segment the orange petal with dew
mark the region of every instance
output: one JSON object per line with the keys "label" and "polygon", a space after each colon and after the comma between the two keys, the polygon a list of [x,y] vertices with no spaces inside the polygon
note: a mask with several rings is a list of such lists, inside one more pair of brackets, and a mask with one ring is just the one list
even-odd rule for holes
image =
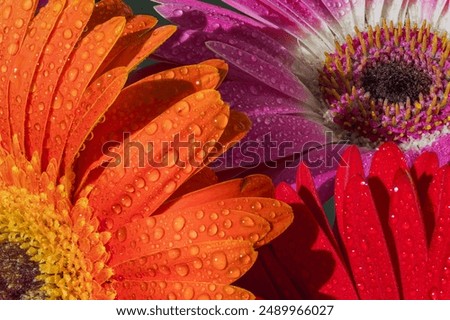
{"label": "orange petal with dew", "polygon": [[[106,121],[98,125],[94,130],[94,139],[86,144],[86,149],[82,156],[78,159],[77,166],[81,176],[86,175],[82,180],[86,180],[86,176],[89,171],[98,166],[103,160],[98,161],[102,156],[101,150],[104,143],[108,141],[119,141],[123,140],[123,132],[128,132],[133,133],[143,128],[152,120],[166,110],[175,103],[197,91],[207,89],[213,89],[219,81],[218,73],[216,68],[209,66],[195,65],[176,68],[152,75],[124,89],[110,108],[106,114]],[[192,130],[196,129],[198,131],[199,126],[194,126]]]}
{"label": "orange petal with dew", "polygon": [[[12,132],[18,135],[18,140],[22,150],[24,150],[24,142],[25,124],[23,120],[25,118],[27,103],[32,82],[44,47],[59,18],[66,3],[66,0],[50,1],[48,5],[42,8],[34,19],[32,20],[27,33],[15,60],[13,67],[13,71],[17,70],[10,79],[10,97],[9,99],[10,109],[15,111],[10,113],[11,128]],[[18,20],[21,24],[25,23],[21,20]]]}
{"label": "orange petal with dew", "polygon": [[247,177],[238,179],[230,180],[187,194],[164,205],[155,213],[158,214],[168,210],[174,211],[181,210],[214,201],[220,201],[231,198],[252,197],[274,197],[274,187],[270,178],[263,175],[252,175]]}
{"label": "orange petal with dew", "polygon": [[87,30],[90,31],[96,26],[102,24],[107,21],[115,17],[122,16],[126,18],[130,18],[133,14],[132,10],[124,1],[120,0],[102,0],[95,4],[95,7],[92,14],[87,26]]}
{"label": "orange petal with dew", "polygon": [[251,128],[251,122],[249,118],[243,113],[231,110],[230,117],[228,124],[224,132],[213,150],[208,156],[208,163],[212,163],[214,161],[228,150],[238,142],[248,133]]}
{"label": "orange petal with dew", "polygon": [[[106,168],[95,183],[95,187],[90,195],[90,200],[97,210],[97,216],[101,219],[107,218],[113,221],[114,229],[130,220],[132,216],[138,212],[151,214],[167,199],[190,177],[193,171],[193,166],[201,167],[207,153],[201,148],[207,141],[219,139],[228,120],[229,108],[220,98],[220,94],[214,90],[203,90],[201,99],[195,94],[187,97],[174,105],[147,125],[144,129],[130,136],[126,142],[117,147],[116,152],[123,161],[119,164]],[[193,124],[203,128],[202,133],[196,136],[194,142],[189,140],[193,135],[190,128]],[[185,142],[186,147],[176,149],[167,143],[176,140]],[[218,118],[215,125],[210,125]]]}
{"label": "orange petal with dew", "polygon": [[100,120],[110,106],[118,96],[126,81],[128,76],[128,72],[126,68],[118,68],[106,73],[90,85],[86,91],[80,103],[82,116],[74,121],[69,133],[64,156],[64,165],[66,169],[70,169],[74,162],[75,158],[95,126]]}
{"label": "orange petal with dew", "polygon": [[117,281],[112,284],[117,293],[117,299],[122,300],[167,300],[165,299],[194,300],[245,300],[254,299],[254,295],[245,289],[229,285],[195,282],[179,282],[157,281]]}
{"label": "orange petal with dew", "polygon": [[[40,156],[43,151],[43,143],[46,131],[46,127],[54,97],[54,91],[70,55],[83,32],[85,26],[91,15],[94,5],[91,0],[81,0],[78,2],[70,2],[64,10],[56,26],[46,44],[39,62],[40,67],[35,76],[27,111],[28,115],[28,122],[26,126],[28,144],[26,145],[27,153],[32,154],[37,151]],[[43,163],[44,169],[48,163]]]}
{"label": "orange petal with dew", "polygon": [[[254,214],[259,215],[270,223],[271,229],[265,236],[258,239],[253,237],[256,247],[259,247],[271,241],[283,232],[293,221],[293,213],[291,207],[284,203],[274,199],[255,197],[243,197],[239,198],[233,198],[218,200],[220,201],[209,202],[196,206],[191,207],[190,210],[202,210],[206,212],[216,212],[214,211],[225,213],[231,210],[237,210]],[[167,212],[178,211],[179,209],[168,208],[168,211],[162,214],[167,214]]]}
{"label": "orange petal with dew", "polygon": [[168,26],[163,26],[151,31],[139,38],[136,42],[132,43],[116,57],[108,67],[108,68],[114,68],[122,66],[126,66],[130,71],[137,67],[143,61],[160,46],[176,31],[176,27],[171,25],[166,25]]}
{"label": "orange petal with dew", "polygon": [[218,178],[213,170],[208,167],[204,167],[192,176],[183,184],[178,188],[176,192],[172,195],[170,199],[174,199],[186,194],[193,192],[200,189],[205,188],[218,183]]}
{"label": "orange petal with dew", "polygon": [[[122,17],[115,17],[96,28],[81,40],[79,47],[75,50],[70,59],[69,63],[65,67],[65,71],[60,79],[55,100],[52,105],[51,116],[47,130],[47,138],[46,147],[49,153],[49,158],[55,158],[59,164],[67,139],[68,131],[76,114],[83,96],[96,71],[122,33],[125,25],[125,19]],[[86,54],[90,54],[88,60],[86,60]]]}
{"label": "orange petal with dew", "polygon": [[94,78],[95,79],[107,70],[111,69],[109,66],[121,53],[124,50],[134,43],[138,42],[141,37],[152,28],[156,25],[157,19],[151,16],[143,15],[136,15],[138,16],[133,16],[127,19],[126,25],[124,31],[119,39],[103,63],[98,70]]}
{"label": "orange petal with dew", "polygon": [[218,69],[219,70],[220,80],[220,81],[217,86],[221,86],[220,85],[223,81],[225,78],[227,74],[229,69],[228,65],[224,60],[218,59],[209,59],[211,60],[207,60],[200,63],[202,64],[209,65],[214,67]]}
{"label": "orange petal with dew", "polygon": [[[198,243],[225,240],[246,240],[253,244],[267,234],[270,230],[270,225],[264,218],[248,212],[235,210],[211,211],[200,210],[196,208],[191,210],[170,212],[160,215],[143,218],[137,218],[132,222],[124,225],[114,232],[109,244],[111,256],[110,265],[114,266],[127,261],[135,260],[137,256],[144,256],[175,248],[180,248],[188,246],[194,242]],[[108,227],[109,220],[105,219],[102,223]]]}
{"label": "orange petal with dew", "polygon": [[2,17],[0,20],[0,28],[2,31],[2,40],[0,43],[0,53],[1,61],[0,70],[2,73],[2,77],[0,77],[0,109],[1,113],[0,122],[0,140],[5,148],[9,150],[11,146],[10,118],[14,113],[10,108],[8,99],[9,93],[9,83],[14,67],[16,56],[22,44],[27,32],[29,23],[33,16],[38,2],[34,0],[21,1],[5,0],[0,5],[0,10]]}
{"label": "orange petal with dew", "polygon": [[135,260],[128,261],[114,267],[115,278],[119,280],[137,280],[152,281],[159,280],[189,282],[210,282],[228,284],[234,281],[248,271],[256,260],[257,254],[250,242],[246,241],[232,240],[220,241],[196,243],[179,248],[174,248],[149,255],[140,257]]}

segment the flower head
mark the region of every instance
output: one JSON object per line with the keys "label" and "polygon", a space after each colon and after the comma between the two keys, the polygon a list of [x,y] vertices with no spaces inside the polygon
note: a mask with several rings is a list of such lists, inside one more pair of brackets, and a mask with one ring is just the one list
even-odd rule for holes
{"label": "flower head", "polygon": [[[331,196],[333,172],[337,164],[336,156],[346,149],[331,146],[341,141],[348,141],[361,147],[365,152],[364,157],[369,160],[377,146],[386,141],[394,141],[414,159],[419,151],[430,150],[436,151],[442,164],[450,159],[448,147],[449,96],[450,90],[448,57],[450,48],[447,41],[449,6],[445,1],[322,1],[224,0],[241,14],[194,0],[186,1],[160,0],[161,5],[157,9],[163,16],[180,25],[180,32],[157,53],[166,59],[178,62],[195,61],[201,58],[219,56],[231,64],[230,80],[225,82],[220,90],[235,109],[247,112],[255,125],[246,139],[258,142],[259,156],[249,163],[247,154],[234,150],[233,158],[240,164],[255,165],[268,160],[275,161],[294,154],[310,163],[322,200]],[[276,180],[294,182],[295,170],[282,166],[273,173]],[[272,148],[271,144],[260,144],[268,134],[278,148]],[[188,55],[187,51],[202,43],[204,47]],[[333,132],[334,139],[325,139],[327,131]]]}
{"label": "flower head", "polygon": [[[251,124],[243,114],[228,109],[216,89],[226,72],[226,64],[218,60],[211,60],[154,74],[124,88],[129,73],[176,30],[172,25],[154,29],[156,18],[143,15],[133,15],[129,7],[119,0],[104,0],[96,4],[91,0],[50,0],[35,13],[39,1],[27,0],[16,1],[6,0],[0,3],[1,20],[0,35],[0,134],[0,298],[98,299],[251,298],[252,294],[231,284],[248,270],[256,259],[256,248],[274,238],[285,229],[292,219],[291,209],[285,204],[271,198],[274,191],[270,180],[262,175],[218,183],[215,174],[204,166],[248,131]],[[224,148],[212,148],[211,142],[219,142]],[[173,144],[184,142],[185,148],[175,148]],[[141,156],[149,156],[145,163],[141,161]]]}
{"label": "flower head", "polygon": [[250,276],[265,279],[266,272],[274,275],[272,282],[278,291],[269,291],[247,284],[256,293],[268,297],[300,297],[314,299],[326,298],[343,299],[448,299],[450,295],[449,277],[450,237],[448,232],[450,225],[450,165],[439,167],[437,154],[427,152],[418,157],[410,169],[407,164],[403,154],[393,142],[382,145],[373,158],[369,175],[365,176],[360,153],[356,147],[351,147],[344,153],[343,162],[337,170],[335,191],[336,209],[334,228],[330,227],[319,200],[312,177],[307,167],[303,165],[299,168],[297,179],[297,193],[286,183],[279,184],[276,191],[278,198],[294,206],[295,218],[292,227],[260,254],[261,267],[256,267]]}

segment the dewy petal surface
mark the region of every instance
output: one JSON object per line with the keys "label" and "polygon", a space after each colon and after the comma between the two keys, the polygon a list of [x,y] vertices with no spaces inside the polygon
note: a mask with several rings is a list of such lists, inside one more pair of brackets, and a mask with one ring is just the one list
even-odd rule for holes
{"label": "dewy petal surface", "polygon": [[[131,85],[126,84],[129,73],[175,31],[174,25],[155,28],[157,19],[144,15],[136,16],[122,0],[104,0],[97,3],[91,0],[49,0],[47,4],[32,0],[16,1],[1,1],[0,56],[1,145],[0,157],[0,261],[11,261],[2,265],[0,297],[10,299],[203,299],[251,299],[255,296],[247,290],[231,285],[252,267],[257,257],[256,249],[277,237],[292,221],[292,208],[273,198],[274,186],[267,176],[255,176],[219,184],[214,172],[205,166],[245,135],[251,127],[250,120],[242,113],[230,110],[217,90],[228,70],[226,62],[215,59],[198,64],[173,68],[151,75]],[[188,150],[176,150],[177,135],[190,143],[223,142],[224,148],[194,148],[194,163]],[[155,155],[150,162],[141,163],[138,146],[151,145]],[[161,146],[163,142],[171,145],[171,149]]]}

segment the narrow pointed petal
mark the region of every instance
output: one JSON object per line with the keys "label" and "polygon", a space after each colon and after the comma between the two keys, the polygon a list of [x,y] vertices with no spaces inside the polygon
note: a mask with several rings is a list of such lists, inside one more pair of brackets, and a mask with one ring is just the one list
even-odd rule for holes
{"label": "narrow pointed petal", "polygon": [[176,31],[176,27],[171,25],[167,25],[156,29],[142,36],[135,42],[130,44],[125,50],[121,51],[119,55],[108,65],[107,70],[123,66],[127,67],[130,71],[137,67],[138,65],[152,53],[163,43]]}
{"label": "narrow pointed petal", "polygon": [[208,167],[204,167],[188,179],[184,184],[180,186],[177,190],[171,197],[169,201],[183,196],[187,194],[210,186],[215,185],[219,182],[217,176],[213,170]]}
{"label": "narrow pointed petal", "polygon": [[36,71],[38,67],[40,58],[44,47],[59,18],[62,11],[66,4],[65,0],[50,1],[49,5],[41,9],[36,17],[32,20],[22,45],[14,62],[13,68],[15,75],[10,78],[10,96],[9,101],[10,109],[14,111],[10,113],[11,121],[11,131],[18,135],[19,142],[23,151],[25,151],[24,147],[25,131],[25,116],[27,111],[27,102],[33,79]]}
{"label": "narrow pointed petal", "polygon": [[218,83],[218,86],[220,86],[224,80],[227,75],[229,68],[228,64],[224,61],[220,59],[209,59],[211,60],[207,60],[200,63],[202,64],[209,65],[214,67],[218,69],[221,81]]}
{"label": "narrow pointed petal", "polygon": [[416,159],[411,170],[411,174],[416,186],[420,202],[420,206],[422,209],[422,217],[425,226],[427,237],[427,243],[430,243],[433,231],[435,227],[435,221],[436,219],[434,209],[430,197],[429,191],[434,174],[439,170],[439,160],[437,154],[429,152],[424,152]]}
{"label": "narrow pointed petal", "polygon": [[[122,33],[125,25],[125,19],[122,17],[115,17],[91,31],[87,36],[82,39],[79,46],[74,51],[64,71],[60,80],[50,114],[50,120],[46,132],[47,138],[45,147],[49,158],[55,158],[59,164],[62,159],[62,155],[67,141],[68,132],[67,128],[70,128],[80,106],[79,104],[96,71]],[[89,58],[85,57],[89,54]]]}
{"label": "narrow pointed petal", "polygon": [[[437,217],[435,229],[432,238],[429,250],[429,255],[428,270],[430,275],[429,280],[429,289],[427,299],[448,299],[450,296],[450,290],[449,286],[450,280],[449,264],[450,250],[450,220],[450,167],[447,165],[436,174],[431,189],[436,210],[435,213]],[[439,175],[440,179],[437,179]]]}
{"label": "narrow pointed petal", "polygon": [[[111,253],[110,265],[114,266],[135,259],[137,255],[145,256],[174,248],[182,248],[189,245],[193,242],[197,243],[226,240],[246,240],[253,245],[259,238],[263,238],[270,230],[270,225],[266,220],[255,214],[238,210],[230,210],[225,213],[221,212],[201,210],[198,207],[181,211],[172,211],[159,215],[142,218],[135,218],[133,222],[127,223],[114,232],[108,245]],[[109,223],[108,219],[105,223]]]}
{"label": "narrow pointed petal", "polygon": [[[134,133],[146,126],[149,122],[162,113],[175,103],[197,91],[214,88],[220,80],[216,68],[204,65],[185,66],[161,72],[150,76],[124,89],[105,115],[106,121],[95,127],[93,140],[87,142],[85,150],[77,162],[78,170],[83,177],[81,181],[85,181],[90,167],[95,168],[99,166],[98,160],[102,158],[102,145],[109,141],[122,141],[124,132]],[[198,125],[190,127],[193,132],[198,132]]]}
{"label": "narrow pointed petal", "polygon": [[113,69],[109,65],[127,48],[138,41],[143,35],[156,25],[157,19],[151,16],[143,15],[136,15],[138,16],[133,16],[127,20],[126,25],[123,32],[121,36],[99,68],[94,78],[95,79],[105,72],[106,69]]}
{"label": "narrow pointed petal", "polygon": [[[0,5],[0,11],[2,14],[2,18],[0,21],[0,25],[2,40],[0,44],[0,57],[2,57],[2,63],[1,67],[2,77],[0,77],[0,109],[1,113],[0,122],[0,140],[5,148],[9,150],[12,142],[11,137],[10,117],[14,112],[9,105],[9,82],[14,70],[13,68],[17,53],[22,44],[27,32],[29,23],[33,16],[38,2],[35,0],[25,2],[21,1],[5,0]],[[19,20],[19,24],[15,23]]]}
{"label": "narrow pointed petal", "polygon": [[274,187],[272,182],[269,177],[261,175],[253,175],[239,179],[230,180],[199,190],[193,192],[165,204],[155,213],[157,214],[168,209],[176,211],[214,201],[220,201],[225,199],[247,197],[251,196],[258,197],[272,197],[274,193]]}
{"label": "narrow pointed petal", "polygon": [[[218,140],[227,124],[229,115],[229,109],[220,98],[219,92],[212,90],[203,90],[200,101],[194,94],[178,102],[165,112],[150,123],[143,129],[130,136],[129,140],[120,145],[117,149],[117,153],[123,161],[105,169],[96,182],[95,188],[90,195],[90,201],[96,205],[98,217],[102,220],[107,218],[114,221],[112,230],[116,230],[117,226],[131,220],[133,213],[138,212],[145,212],[151,214],[166,200],[173,194],[180,185],[190,177],[193,172],[192,167],[197,165],[201,168],[206,155],[203,151],[195,153],[195,159],[193,159],[189,148],[171,149],[163,144],[165,137],[173,137],[178,136],[179,141],[189,141],[190,131],[190,125],[195,124],[204,128],[202,133],[195,138],[201,146],[213,139]],[[146,188],[138,193],[126,191],[128,185],[133,185],[138,173],[145,182]],[[206,124],[213,123],[218,119],[217,125],[206,126]],[[142,142],[152,143],[144,146]],[[152,158],[145,159],[145,155]]]}
{"label": "narrow pointed petal", "polygon": [[[55,93],[56,85],[61,76],[68,59],[80,37],[92,13],[95,4],[90,0],[81,0],[78,2],[70,2],[65,8],[55,28],[46,44],[39,63],[40,67],[35,77],[28,108],[28,122],[26,126],[29,144],[26,147],[28,155],[37,152],[42,156],[45,133],[51,108],[56,98]],[[75,21],[75,23],[68,25],[66,21]],[[43,164],[44,168],[47,164]]]}
{"label": "narrow pointed petal", "polygon": [[166,300],[171,299],[188,300],[192,299],[199,300],[216,300],[220,299],[229,300],[245,300],[254,299],[253,294],[243,289],[234,286],[219,284],[190,282],[183,283],[177,282],[157,281],[153,282],[133,281],[119,281],[112,284],[117,293],[117,299],[122,300]]}
{"label": "narrow pointed petal", "polygon": [[123,1],[119,0],[101,0],[95,4],[95,7],[91,17],[87,26],[88,31],[92,30],[96,26],[104,23],[114,17],[121,16],[128,18],[132,16],[132,11],[130,7]]}
{"label": "narrow pointed petal", "polygon": [[426,236],[419,202],[412,178],[406,170],[399,170],[393,182],[393,189],[390,193],[391,200],[389,208],[389,224],[392,231],[396,250],[399,261],[399,266],[403,295],[404,299],[425,299],[423,295],[426,290],[426,266],[428,257]]}
{"label": "narrow pointed petal", "polygon": [[277,239],[273,241],[271,245],[276,254],[277,259],[283,266],[292,280],[296,287],[300,288],[305,295],[313,299],[357,299],[357,294],[353,286],[352,281],[348,273],[340,255],[336,252],[334,241],[329,238],[328,232],[323,231],[311,211],[302,202],[296,193],[289,185],[282,183],[277,187],[276,191],[277,199],[284,201],[293,207],[295,213],[293,225],[289,228]]}
{"label": "narrow pointed petal", "polygon": [[[80,103],[80,118],[75,118],[71,128],[70,127],[68,138],[65,149],[63,159],[63,166],[65,170],[71,170],[76,157],[82,149],[84,143],[88,138],[96,124],[101,120],[108,108],[115,100],[120,93],[127,79],[128,71],[126,68],[119,68],[106,73],[90,85],[86,91]],[[87,111],[83,109],[88,108]]]}
{"label": "narrow pointed petal", "polygon": [[[324,211],[319,197],[317,193],[311,173],[307,166],[303,162],[299,168],[297,174],[296,181],[297,191],[304,204],[314,216],[322,231],[329,237],[330,241],[334,240],[330,226]],[[338,244],[333,244],[336,246]]]}
{"label": "narrow pointed petal", "polygon": [[236,274],[239,273],[239,276],[247,272],[256,260],[257,254],[250,242],[237,240],[228,240],[226,241],[214,241],[198,243],[168,250],[162,250],[154,254],[142,256],[137,256],[135,260],[131,260],[118,265],[114,267],[115,275],[115,279],[150,281],[169,281],[192,282],[209,282],[225,284],[229,284],[237,279]]}
{"label": "narrow pointed petal", "polygon": [[[342,211],[341,215],[336,217],[339,224],[339,229],[341,236],[352,271],[355,284],[361,299],[399,299],[399,286],[396,280],[393,266],[386,242],[383,236],[383,230],[372,197],[369,187],[362,177],[357,175],[349,178],[346,184],[345,198],[342,202]],[[353,156],[350,152],[349,156]]]}

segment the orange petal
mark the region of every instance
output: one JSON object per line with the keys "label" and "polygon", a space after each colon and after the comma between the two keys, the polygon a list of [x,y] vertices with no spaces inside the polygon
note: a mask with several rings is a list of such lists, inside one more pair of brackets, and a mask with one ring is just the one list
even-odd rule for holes
{"label": "orange petal", "polygon": [[114,267],[115,279],[153,281],[160,280],[190,282],[211,282],[224,284],[228,284],[234,281],[248,271],[256,260],[257,254],[250,242],[246,241],[232,240],[226,241],[205,242],[192,244],[181,248],[175,248],[163,251],[134,260],[123,263]]}
{"label": "orange petal", "polygon": [[207,60],[200,63],[202,64],[209,65],[215,67],[219,70],[220,80],[220,81],[217,86],[221,86],[220,85],[223,81],[225,78],[227,74],[229,69],[228,64],[224,61],[220,59],[209,59],[211,60]]}
{"label": "orange petal", "polygon": [[[153,213],[182,184],[193,174],[193,166],[201,166],[206,154],[203,150],[193,145],[190,140],[193,136],[192,129],[193,125],[203,128],[202,133],[197,132],[196,141],[199,146],[204,146],[205,142],[218,139],[222,133],[228,119],[229,108],[220,98],[220,94],[214,90],[204,90],[180,101],[150,123],[143,129],[132,135],[116,149],[116,153],[122,161],[118,165],[117,161],[111,166],[105,169],[95,184],[95,188],[90,195],[90,200],[97,210],[97,216],[101,219],[108,219],[113,221],[113,230],[130,220],[133,215],[139,212]],[[188,145],[179,149],[167,144],[175,139]],[[193,147],[199,149],[192,154]],[[218,119],[215,125],[208,125]]]}
{"label": "orange petal", "polygon": [[[66,169],[71,169],[75,158],[94,127],[98,123],[109,107],[118,96],[126,81],[128,76],[128,72],[126,68],[118,68],[106,73],[93,83],[89,87],[84,94],[80,104],[81,108],[81,117],[75,119],[69,133],[64,156],[64,165]],[[90,109],[84,110],[86,108]]]}
{"label": "orange petal", "polygon": [[116,57],[108,67],[108,69],[122,66],[126,66],[130,71],[137,67],[137,66],[160,46],[176,31],[176,27],[171,25],[167,25],[156,29],[146,34],[139,38],[133,43],[132,43]]}
{"label": "orange petal", "polygon": [[230,180],[187,194],[166,204],[159,209],[155,214],[161,213],[169,209],[172,211],[181,210],[214,201],[219,201],[230,198],[251,197],[274,197],[274,187],[270,178],[263,175],[252,175],[247,177],[238,179]]}
{"label": "orange petal", "polygon": [[[137,218],[132,222],[121,226],[113,235],[109,243],[108,243],[111,255],[110,265],[114,266],[141,257],[176,248],[182,248],[193,244],[207,243],[216,241],[233,240],[246,240],[252,244],[265,236],[270,229],[269,222],[257,215],[243,211],[235,210],[209,211],[193,209],[180,212],[169,212],[162,215],[141,218]],[[108,220],[104,221],[108,225]]]}
{"label": "orange petal", "polygon": [[24,136],[25,124],[24,122],[28,97],[35,72],[38,66],[38,62],[44,47],[59,18],[66,3],[64,0],[49,1],[49,4],[41,9],[38,14],[32,21],[27,32],[23,43],[14,62],[13,70],[18,70],[10,80],[10,97],[9,99],[10,109],[15,111],[10,113],[11,123],[11,129],[13,133],[18,135],[18,140],[22,150],[24,150]]}
{"label": "orange petal", "polygon": [[200,189],[205,188],[218,183],[218,179],[214,171],[208,167],[204,167],[192,176],[182,185],[178,188],[176,192],[172,195],[170,199],[175,199],[183,195]]}
{"label": "orange petal", "polygon": [[102,155],[101,150],[104,143],[108,141],[119,141],[123,140],[123,132],[133,133],[143,128],[152,120],[166,110],[175,103],[197,91],[205,89],[213,89],[218,82],[218,76],[217,69],[210,66],[194,65],[176,68],[152,75],[124,89],[106,114],[106,121],[98,125],[94,130],[94,140],[87,142],[85,151],[78,160],[78,172],[86,174],[89,173],[89,167],[94,168],[98,166],[97,161]]}
{"label": "orange petal", "polygon": [[95,26],[102,24],[114,17],[122,16],[128,18],[132,16],[132,10],[124,1],[120,0],[103,0],[95,4],[95,7],[87,26],[87,30],[89,31],[93,30]]}
{"label": "orange petal", "polygon": [[217,300],[221,299],[226,300],[245,300],[254,299],[253,294],[241,288],[228,285],[195,282],[191,283],[187,282],[149,281],[123,281],[113,283],[113,286],[117,293],[117,299],[122,300],[163,300],[170,299],[189,300],[193,299],[200,300]]}
{"label": "orange petal", "polygon": [[0,45],[1,69],[2,75],[0,78],[0,109],[1,113],[0,122],[0,140],[5,148],[9,150],[11,146],[10,115],[14,114],[10,108],[8,99],[9,91],[9,83],[13,70],[14,63],[16,59],[16,55],[19,50],[28,29],[29,22],[34,15],[37,4],[37,0],[32,0],[24,2],[22,1],[4,0],[0,5],[0,10],[2,17],[0,20],[0,26],[2,38]]}
{"label": "orange petal", "polygon": [[217,147],[208,156],[208,163],[212,163],[219,157],[243,138],[249,131],[251,127],[251,122],[249,118],[243,113],[231,110],[230,117],[228,124],[224,132],[220,138],[218,142]]}
{"label": "orange petal", "polygon": [[[238,198],[230,198],[212,202],[208,202],[200,205],[191,207],[190,210],[202,210],[206,212],[214,212],[219,211],[224,213],[230,210],[237,210],[254,214],[259,215],[270,223],[271,229],[263,238],[262,235],[259,239],[253,238],[254,242],[256,242],[256,247],[262,246],[275,238],[283,232],[293,221],[293,213],[291,207],[284,203],[274,199],[254,197],[243,197]],[[178,211],[179,209],[170,208],[168,211]],[[167,212],[162,213],[167,215]]]}
{"label": "orange petal", "polygon": [[[79,108],[79,103],[82,99],[83,95],[96,71],[115,43],[120,36],[125,26],[125,19],[122,17],[115,17],[96,28],[85,37],[81,41],[79,46],[72,55],[59,82],[60,84],[57,90],[57,94],[53,103],[49,125],[47,128],[47,137],[46,146],[49,158],[55,158],[59,165],[66,142],[68,133],[68,128],[70,128]],[[87,53],[89,57],[87,61],[86,57]]]}
{"label": "orange petal", "polygon": [[110,53],[104,61],[94,77],[94,79],[98,77],[106,71],[112,69],[109,67],[110,63],[120,55],[122,51],[138,41],[143,35],[156,25],[157,19],[151,16],[143,15],[136,15],[138,16],[133,16],[128,19],[127,20],[125,28],[120,38],[112,49]]}
{"label": "orange petal", "polygon": [[[28,154],[32,154],[36,151],[40,155],[42,155],[43,149],[43,142],[46,130],[46,126],[54,96],[54,91],[66,63],[84,29],[94,7],[92,0],[81,0],[78,2],[70,2],[63,12],[56,27],[53,31],[45,46],[43,53],[39,62],[40,67],[35,76],[28,107],[27,140],[29,143],[26,147]],[[71,37],[67,37],[70,33]]]}

